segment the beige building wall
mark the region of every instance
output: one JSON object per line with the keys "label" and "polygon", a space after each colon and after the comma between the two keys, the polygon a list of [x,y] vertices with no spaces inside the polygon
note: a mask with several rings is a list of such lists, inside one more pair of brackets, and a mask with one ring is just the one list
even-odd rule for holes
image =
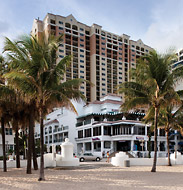
{"label": "beige building wall", "polygon": [[71,15],[65,17],[48,13],[42,21],[34,19],[32,30],[32,34],[39,38],[43,32],[47,39],[51,33],[56,36],[63,35],[63,44],[59,48],[58,55],[60,60],[67,55],[72,55],[72,60],[70,65],[67,70],[64,80],[67,80],[75,78],[82,78],[90,81],[92,85],[85,83],[81,85],[80,89],[83,94],[87,97],[87,101],[91,101],[98,100],[103,96],[109,93],[117,93],[117,86],[122,83],[129,80],[129,70],[136,67],[136,62],[139,57],[149,52],[153,48],[151,48],[143,43],[142,40],[135,41],[131,40],[129,36],[125,34],[121,35],[114,34],[109,32],[102,29],[102,26],[95,24],[88,26],[84,24],[79,22]]}

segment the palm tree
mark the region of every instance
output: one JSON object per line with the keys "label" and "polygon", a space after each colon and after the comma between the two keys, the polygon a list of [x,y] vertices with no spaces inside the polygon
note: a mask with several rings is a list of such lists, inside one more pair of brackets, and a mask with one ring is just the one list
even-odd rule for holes
{"label": "palm tree", "polygon": [[32,37],[25,37],[20,42],[14,43],[7,38],[5,44],[5,50],[9,52],[9,56],[17,69],[9,72],[6,76],[9,80],[23,92],[27,94],[31,99],[35,100],[35,104],[37,109],[39,113],[40,129],[40,146],[41,150],[40,167],[40,174],[39,181],[44,180],[44,151],[43,120],[46,114],[55,107],[65,106],[75,111],[73,104],[71,103],[71,99],[78,101],[80,100],[80,98],[84,99],[83,94],[79,91],[79,87],[84,81],[81,79],[75,79],[64,82],[63,81],[67,65],[70,63],[70,57],[67,56],[57,63],[58,58],[57,51],[60,44],[61,39],[60,38],[49,39],[48,41],[44,41],[44,39],[39,41]]}
{"label": "palm tree", "polygon": [[156,172],[157,152],[157,135],[158,119],[159,111],[161,107],[166,105],[172,101],[172,97],[176,97],[173,86],[174,86],[173,78],[173,74],[171,72],[171,65],[173,56],[170,54],[164,55],[160,55],[155,51],[153,51],[148,54],[142,57],[138,61],[137,68],[132,74],[133,81],[127,82],[119,86],[119,93],[125,93],[125,102],[121,107],[130,110],[128,109],[136,108],[144,106],[148,106],[148,110],[147,114],[150,114],[153,110],[154,114],[154,157],[153,164],[151,172]]}
{"label": "palm tree", "polygon": [[169,143],[169,134],[170,130],[177,130],[181,131],[183,127],[183,124],[182,119],[183,115],[182,110],[183,112],[183,108],[181,105],[175,112],[175,107],[174,105],[170,105],[165,108],[161,110],[160,111],[161,116],[160,121],[160,127],[164,128],[165,132],[166,132],[167,144],[168,160],[168,166],[171,166],[170,154]]}

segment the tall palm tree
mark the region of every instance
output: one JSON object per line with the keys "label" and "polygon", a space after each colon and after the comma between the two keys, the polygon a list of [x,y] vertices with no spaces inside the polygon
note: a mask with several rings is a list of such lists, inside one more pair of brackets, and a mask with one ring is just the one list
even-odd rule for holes
{"label": "tall palm tree", "polygon": [[183,127],[183,123],[182,119],[183,115],[182,110],[183,112],[183,108],[181,105],[176,111],[174,105],[170,105],[165,108],[161,110],[160,111],[161,116],[160,121],[160,127],[164,128],[165,132],[166,132],[167,144],[168,160],[168,165],[171,166],[170,154],[169,143],[169,134],[170,130],[177,130],[181,131]]}
{"label": "tall palm tree", "polygon": [[28,95],[31,99],[35,100],[35,104],[39,113],[40,129],[40,146],[41,150],[40,167],[40,175],[39,179],[40,181],[45,179],[44,174],[44,151],[43,120],[46,114],[55,107],[64,106],[76,111],[72,103],[71,104],[71,99],[78,101],[84,98],[83,94],[79,91],[79,87],[84,81],[81,79],[75,79],[64,82],[63,81],[67,65],[70,63],[70,57],[67,56],[60,61],[57,61],[58,59],[57,51],[60,44],[61,38],[53,38],[46,41],[44,39],[39,41],[32,37],[25,37],[20,42],[14,43],[7,38],[5,44],[5,49],[8,53],[14,65],[16,65],[16,71],[15,69],[8,73],[6,76],[10,81],[22,91]]}
{"label": "tall palm tree", "polygon": [[148,110],[147,114],[150,114],[154,109],[154,157],[153,164],[151,172],[156,172],[157,152],[157,135],[158,119],[159,111],[161,107],[166,105],[172,101],[172,94],[176,95],[174,91],[174,87],[173,76],[171,72],[171,65],[173,56],[171,54],[163,55],[158,54],[155,50],[146,55],[139,59],[136,70],[132,74],[133,81],[124,83],[119,86],[119,92],[125,94],[125,102],[122,106],[122,109],[131,109],[144,106],[148,106]]}

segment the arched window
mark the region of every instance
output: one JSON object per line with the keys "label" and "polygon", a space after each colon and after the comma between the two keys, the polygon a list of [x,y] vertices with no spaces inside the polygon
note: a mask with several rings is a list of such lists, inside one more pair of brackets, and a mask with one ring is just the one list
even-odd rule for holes
{"label": "arched window", "polygon": [[65,23],[65,27],[70,28],[71,28],[71,24],[69,23]]}
{"label": "arched window", "polygon": [[78,30],[78,28],[75,24],[74,26],[73,24],[72,29],[77,30]]}

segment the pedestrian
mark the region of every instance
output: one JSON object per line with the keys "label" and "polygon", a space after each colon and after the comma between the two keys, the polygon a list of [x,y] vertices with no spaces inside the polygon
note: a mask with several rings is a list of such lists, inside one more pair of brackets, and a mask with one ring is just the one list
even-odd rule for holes
{"label": "pedestrian", "polygon": [[109,164],[109,150],[107,153],[107,161]]}
{"label": "pedestrian", "polygon": [[102,156],[104,159],[105,155],[105,151],[102,152]]}

